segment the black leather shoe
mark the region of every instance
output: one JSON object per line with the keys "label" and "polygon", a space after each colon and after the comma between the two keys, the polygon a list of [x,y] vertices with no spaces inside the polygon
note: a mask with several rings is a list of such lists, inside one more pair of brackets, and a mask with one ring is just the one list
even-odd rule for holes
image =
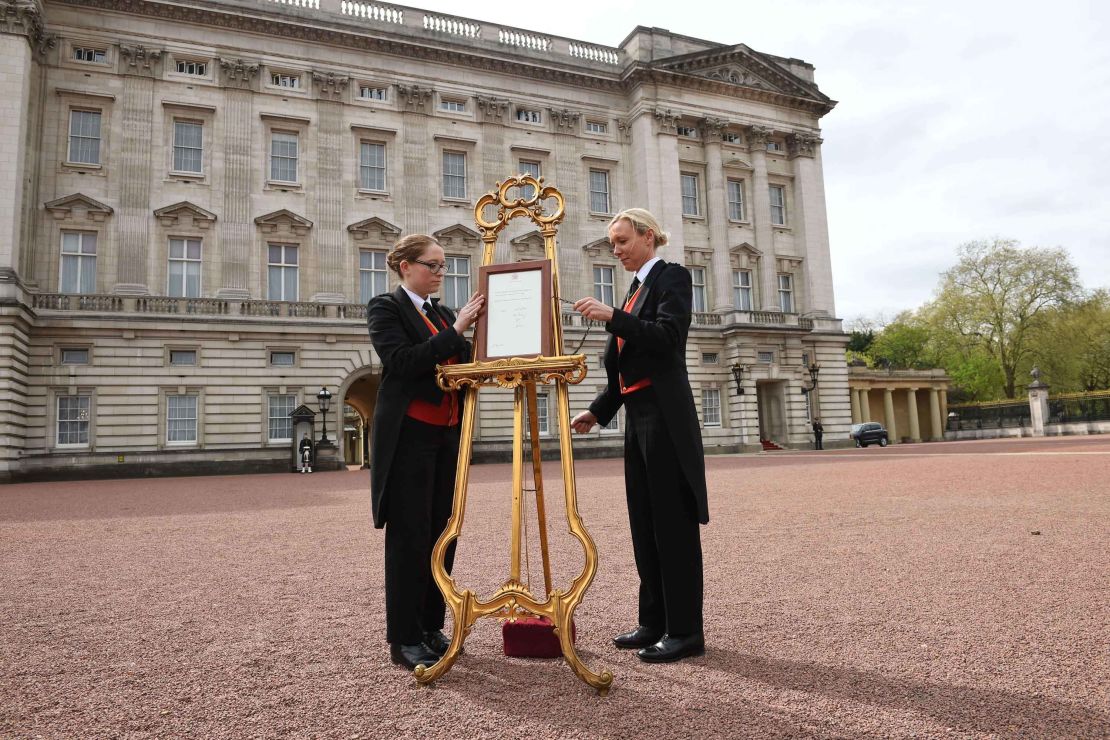
{"label": "black leather shoe", "polygon": [[450,645],[450,641],[441,630],[436,630],[432,631],[427,631],[423,633],[423,644],[432,652],[441,657],[445,654]]}
{"label": "black leather shoe", "polygon": [[405,645],[392,643],[390,649],[392,662],[406,667],[411,670],[415,669],[418,664],[428,667],[438,662],[439,656],[432,652],[422,642],[414,645]]}
{"label": "black leather shoe", "polygon": [[662,630],[639,626],[631,631],[618,635],[613,638],[613,642],[616,647],[622,649],[638,649],[647,647],[652,645],[659,641],[664,635]]}
{"label": "black leather shoe", "polygon": [[637,651],[637,657],[642,661],[650,663],[663,663],[674,662],[688,657],[705,655],[704,638],[700,632],[686,637],[674,637],[665,634],[657,643]]}

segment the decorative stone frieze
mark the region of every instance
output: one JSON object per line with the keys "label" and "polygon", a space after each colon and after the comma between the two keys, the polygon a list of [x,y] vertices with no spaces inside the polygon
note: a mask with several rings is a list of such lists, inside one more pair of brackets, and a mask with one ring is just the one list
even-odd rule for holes
{"label": "decorative stone frieze", "polygon": [[347,230],[356,242],[385,243],[391,243],[397,239],[402,232],[401,228],[378,217],[371,217],[358,222],[348,225]]}
{"label": "decorative stone frieze", "polygon": [[512,105],[509,100],[485,96],[476,96],[477,107],[484,115],[486,120],[499,122],[503,122]]}
{"label": "decorative stone frieze", "polygon": [[152,211],[163,227],[171,227],[184,226],[191,222],[192,226],[201,230],[206,230],[217,220],[215,214],[188,201],[183,201]]}
{"label": "decorative stone frieze", "polygon": [[750,147],[753,149],[764,149],[773,134],[772,130],[765,127],[757,126],[751,126],[746,133],[746,137]]}
{"label": "decorative stone frieze", "polygon": [[400,100],[403,102],[405,109],[420,112],[426,112],[428,102],[431,98],[433,92],[431,88],[426,88],[415,85],[410,85],[398,84],[396,87]]}
{"label": "decorative stone frieze", "polygon": [[572,132],[576,130],[581,118],[581,113],[567,109],[548,108],[552,120],[555,124],[558,131],[563,132]]}
{"label": "decorative stone frieze", "polygon": [[313,226],[313,222],[287,209],[281,209],[253,219],[263,234],[272,235],[291,234],[297,236],[305,236]]}
{"label": "decorative stone frieze", "polygon": [[228,59],[220,58],[219,65],[221,70],[220,81],[224,87],[243,89],[255,89],[260,69],[260,64],[247,62],[240,58],[234,59]]}
{"label": "decorative stone frieze", "polygon": [[674,112],[669,109],[661,109],[657,108],[654,112],[654,115],[659,133],[673,134],[677,134],[677,124],[680,117],[680,114]]}
{"label": "decorative stone frieze", "polygon": [[81,193],[76,193],[48,202],[44,203],[44,207],[57,221],[76,220],[86,220],[99,223],[103,221],[114,212],[113,208]]}
{"label": "decorative stone frieze", "polygon": [[330,73],[312,72],[312,78],[318,99],[342,102],[345,98],[350,81],[350,77]]}
{"label": "decorative stone frieze", "polygon": [[809,157],[814,157],[816,153],[816,147],[822,141],[819,137],[807,134],[794,134],[787,135],[786,140],[788,155],[792,159],[800,156]]}
{"label": "decorative stone frieze", "polygon": [[142,45],[130,45],[120,44],[119,49],[119,73],[152,77],[157,73],[163,54],[162,50],[149,48]]}

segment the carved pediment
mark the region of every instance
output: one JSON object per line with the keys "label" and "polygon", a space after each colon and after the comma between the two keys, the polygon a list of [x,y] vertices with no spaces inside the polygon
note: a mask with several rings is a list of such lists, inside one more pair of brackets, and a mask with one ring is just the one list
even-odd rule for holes
{"label": "carved pediment", "polygon": [[729,249],[730,259],[730,264],[733,269],[752,269],[759,265],[762,257],[762,253],[752,245],[746,242],[734,246]]}
{"label": "carved pediment", "polygon": [[768,56],[754,51],[742,44],[714,48],[659,61],[654,66],[658,68],[746,88],[824,101],[829,101],[828,97],[821,93],[814,84],[798,76]]}
{"label": "carved pediment", "polygon": [[75,193],[52,201],[44,203],[44,208],[51,213],[54,218],[60,221],[69,219],[102,222],[105,218],[113,213],[113,208],[81,193]]}
{"label": "carved pediment", "polygon": [[287,209],[281,209],[255,218],[255,222],[260,228],[263,234],[278,234],[287,233],[299,236],[304,236],[313,225],[311,221]]}
{"label": "carved pediment", "polygon": [[350,225],[346,228],[356,241],[393,242],[402,234],[400,228],[378,217],[371,217]]}
{"label": "carved pediment", "polygon": [[534,230],[510,240],[513,256],[518,260],[524,260],[543,259],[546,257],[544,239],[538,230]]}
{"label": "carved pediment", "polygon": [[288,415],[296,421],[302,420],[307,421],[312,421],[317,413],[305,405],[303,403]]}
{"label": "carved pediment", "polygon": [[778,272],[791,272],[800,269],[803,260],[800,257],[775,255],[776,268]]}
{"label": "carved pediment", "polygon": [[604,255],[609,256],[612,252],[612,245],[608,238],[605,237],[583,245],[583,251],[593,257],[598,257]]}
{"label": "carved pediment", "polygon": [[217,218],[215,214],[188,201],[182,201],[153,211],[154,215],[163,226],[170,227],[191,225],[199,229],[208,229]]}
{"label": "carved pediment", "polygon": [[696,247],[687,247],[684,249],[685,265],[689,266],[700,267],[710,264],[713,253],[713,249],[708,249]]}
{"label": "carved pediment", "polygon": [[456,224],[432,233],[436,240],[447,250],[468,250],[475,249],[480,244],[480,235],[475,231],[461,224]]}

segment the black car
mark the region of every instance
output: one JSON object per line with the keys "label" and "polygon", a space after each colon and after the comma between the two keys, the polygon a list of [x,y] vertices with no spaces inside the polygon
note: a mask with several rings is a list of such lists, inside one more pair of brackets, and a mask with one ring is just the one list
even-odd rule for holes
{"label": "black car", "polygon": [[850,428],[849,437],[854,440],[856,447],[865,447],[873,443],[877,443],[883,447],[889,445],[889,436],[883,425],[877,422],[864,422],[866,423],[853,424]]}

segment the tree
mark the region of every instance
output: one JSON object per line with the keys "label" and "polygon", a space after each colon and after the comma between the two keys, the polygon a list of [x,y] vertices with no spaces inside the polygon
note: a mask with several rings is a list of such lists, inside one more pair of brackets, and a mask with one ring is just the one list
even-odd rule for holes
{"label": "tree", "polygon": [[1021,248],[1015,240],[967,242],[958,249],[959,263],[942,275],[941,289],[931,308],[938,329],[951,333],[966,341],[971,349],[980,349],[996,361],[1002,376],[1002,389],[1007,399],[1015,396],[1019,368],[1028,366],[1032,356],[1031,342],[1036,332],[1045,326],[1050,309],[1066,306],[1079,295],[1078,272],[1062,248]]}
{"label": "tree", "polygon": [[1043,372],[1044,377],[1056,392],[1110,389],[1110,292],[1101,288],[1079,302],[1049,311],[1044,327],[1035,335],[1034,360]]}
{"label": "tree", "polygon": [[897,368],[920,369],[934,366],[935,362],[929,351],[930,330],[914,312],[907,311],[900,314],[883,328],[870,345],[868,351],[874,365]]}

